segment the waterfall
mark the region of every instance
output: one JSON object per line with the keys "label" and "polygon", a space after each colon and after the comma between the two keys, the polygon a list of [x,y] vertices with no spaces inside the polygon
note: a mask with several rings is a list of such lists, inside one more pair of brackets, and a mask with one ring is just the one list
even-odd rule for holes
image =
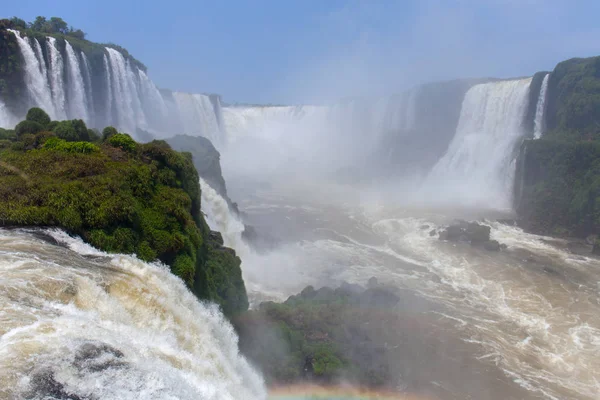
{"label": "waterfall", "polygon": [[505,81],[474,85],[465,96],[456,133],[446,153],[433,168],[427,180],[429,195],[437,197],[441,201],[489,208],[510,209],[515,168],[515,149],[524,134],[522,125],[527,102],[531,78],[526,79]]}
{"label": "waterfall", "polygon": [[52,98],[56,113],[56,118],[61,119],[66,119],[66,103],[64,77],[64,67],[62,57],[57,47],[56,39],[53,37],[48,37],[47,45],[50,58],[50,80],[52,92]]}
{"label": "waterfall", "polygon": [[115,106],[114,108],[117,114],[116,119],[119,128],[128,132],[135,132],[135,124],[134,111],[132,105],[131,93],[129,90],[128,76],[124,58],[121,53],[116,50],[111,48],[107,48],[112,84],[112,95]]}
{"label": "waterfall", "polygon": [[537,139],[541,138],[544,128],[544,118],[545,112],[546,96],[549,78],[550,74],[546,74],[542,82],[538,99],[536,107],[536,111],[534,121],[534,138]]}
{"label": "waterfall", "polygon": [[47,77],[47,69],[41,46],[39,42],[36,38],[31,38],[33,39],[30,39],[33,43],[35,54],[39,64],[40,74],[41,72],[42,76]]}
{"label": "waterfall", "polygon": [[112,107],[113,95],[112,91],[113,85],[113,79],[112,77],[108,59],[106,53],[103,56],[103,62],[104,70],[106,78],[105,80],[106,84],[105,107],[105,124],[110,125],[114,124],[113,120]]}
{"label": "waterfall", "polygon": [[66,47],[67,61],[69,76],[69,117],[72,119],[82,119],[89,122],[87,110],[87,96],[85,92],[85,87],[82,75],[79,61],[75,52],[69,42],[65,40]]}
{"label": "waterfall", "polygon": [[153,130],[167,131],[171,128],[168,123],[168,110],[165,101],[154,83],[149,78],[144,71],[137,69],[138,78],[140,86],[140,94],[145,112],[149,120],[149,125]]}
{"label": "waterfall", "polygon": [[213,145],[218,148],[222,147],[222,131],[218,116],[215,112],[213,104],[209,96],[201,94],[191,94],[178,92],[174,92],[173,96],[185,134],[196,136],[202,136],[206,137],[212,141]]}
{"label": "waterfall", "polygon": [[[3,282],[0,288],[0,385],[0,397],[8,399],[141,399],[266,399],[266,391],[262,380],[239,353],[234,329],[215,305],[198,301],[182,282],[163,265],[145,263],[131,256],[102,253],[59,231],[0,230],[0,270]],[[40,239],[39,234],[51,236],[66,247],[57,246]]]}
{"label": "waterfall", "polygon": [[218,231],[222,234],[225,246],[231,247],[242,257],[250,254],[250,248],[241,237],[245,227],[243,223],[236,214],[232,212],[226,200],[202,178],[200,178],[202,210],[206,215],[207,222],[210,228]]}
{"label": "waterfall", "polygon": [[[22,37],[20,32],[13,30],[8,30],[16,36],[20,51],[25,63],[25,77],[26,85],[30,98],[29,105],[40,107],[46,111],[54,119],[58,118],[53,105],[51,91],[47,77],[43,71],[45,71],[45,64],[38,59],[32,47],[27,39]],[[34,41],[39,47],[39,42]]]}
{"label": "waterfall", "polygon": [[95,125],[95,116],[94,107],[93,90],[92,85],[91,72],[88,60],[84,52],[81,52],[80,54],[83,65],[83,74],[85,81],[85,92],[87,96],[86,98],[88,107],[88,116],[89,120],[88,123],[93,126]]}
{"label": "waterfall", "polygon": [[0,128],[5,128],[9,129],[13,127],[15,123],[14,118],[6,106],[4,102],[0,99]]}

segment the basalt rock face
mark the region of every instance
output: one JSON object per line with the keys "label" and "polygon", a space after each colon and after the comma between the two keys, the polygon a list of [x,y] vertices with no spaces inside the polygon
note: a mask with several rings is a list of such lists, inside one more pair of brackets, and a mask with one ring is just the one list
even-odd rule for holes
{"label": "basalt rock face", "polygon": [[500,243],[495,240],[490,240],[490,236],[491,228],[486,225],[479,224],[475,222],[458,221],[454,224],[450,225],[439,233],[439,239],[452,242],[460,242],[469,243],[473,246],[477,247],[481,247],[489,251],[499,251],[501,247]]}
{"label": "basalt rock face", "polygon": [[[522,144],[517,162],[517,170],[515,182],[515,208],[517,212],[519,226],[536,233],[559,236],[572,236],[581,238],[600,233],[600,57],[570,59],[559,63],[549,75],[544,121],[546,128],[541,139],[527,140]],[[536,74],[534,80],[541,81],[543,74]]]}
{"label": "basalt rock face", "polygon": [[200,176],[226,200],[231,209],[238,213],[237,206],[228,196],[225,181],[223,177],[220,162],[220,154],[208,138],[200,136],[178,135],[165,140],[176,150],[191,152],[194,165]]}

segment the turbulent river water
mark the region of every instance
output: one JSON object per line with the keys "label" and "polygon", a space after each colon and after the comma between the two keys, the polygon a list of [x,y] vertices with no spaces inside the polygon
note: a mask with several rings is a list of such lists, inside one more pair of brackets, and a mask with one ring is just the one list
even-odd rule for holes
{"label": "turbulent river water", "polygon": [[236,336],[231,326],[215,306],[198,302],[181,281],[164,266],[144,263],[132,257],[102,253],[59,231],[0,230],[0,399],[75,400],[178,399],[264,399],[266,395],[261,378],[238,353]]}
{"label": "turbulent river water", "polygon": [[[600,260],[572,253],[564,241],[526,233],[519,228],[495,222],[501,213],[448,210],[430,211],[382,206],[370,199],[360,198],[355,191],[328,189],[326,198],[322,187],[305,188],[297,183],[246,192],[232,181],[233,198],[246,199],[239,204],[249,223],[277,240],[275,247],[261,252],[242,250],[245,277],[252,301],[256,303],[268,299],[281,300],[309,285],[337,285],[342,281],[364,284],[371,276],[401,289],[402,299],[397,309],[398,319],[380,337],[388,344],[398,372],[398,388],[443,399],[597,399],[600,394]],[[442,241],[429,233],[457,217],[478,220],[491,226],[491,237],[509,246],[506,251],[492,252]],[[236,247],[236,235],[225,240]]]}

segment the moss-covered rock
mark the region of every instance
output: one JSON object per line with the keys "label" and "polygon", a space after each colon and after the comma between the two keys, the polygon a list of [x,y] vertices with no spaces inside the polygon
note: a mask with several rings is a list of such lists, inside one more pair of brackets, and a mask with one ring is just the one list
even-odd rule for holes
{"label": "moss-covered rock", "polygon": [[520,222],[524,228],[539,233],[562,236],[569,235],[584,237],[588,235],[600,233],[600,142],[592,141],[578,141],[561,138],[547,138],[526,141],[521,156],[518,178],[521,183],[520,197],[517,206]]}
{"label": "moss-covered rock", "polygon": [[[0,226],[48,226],[61,228],[72,234],[78,235],[94,246],[108,252],[131,253],[146,261],[159,260],[168,265],[199,297],[218,302],[228,316],[248,308],[248,304],[240,267],[240,261],[233,251],[207,239],[210,233],[200,209],[200,193],[199,178],[189,153],[178,153],[162,140],[140,145],[125,134],[114,134],[105,143],[97,144],[86,141],[67,141],[49,131],[36,134],[23,134],[9,146],[0,146]],[[73,121],[63,121],[56,126],[73,125]]]}
{"label": "moss-covered rock", "polygon": [[283,303],[265,302],[256,310],[249,311],[236,317],[233,322],[240,335],[240,350],[260,368],[269,384],[284,384],[308,381],[323,383],[332,383],[347,379],[356,384],[373,387],[384,386],[392,380],[384,344],[377,344],[370,336],[370,332],[365,328],[374,316],[373,309],[383,310],[392,308],[400,301],[396,295],[384,288],[371,288],[366,290],[359,286],[345,284],[336,289],[326,287],[316,290],[309,286],[298,295],[292,296]]}
{"label": "moss-covered rock", "polygon": [[576,58],[561,62],[554,69],[549,79],[546,117],[547,129],[546,135],[557,137],[571,137],[575,140],[587,140],[600,138],[600,56],[590,58]]}

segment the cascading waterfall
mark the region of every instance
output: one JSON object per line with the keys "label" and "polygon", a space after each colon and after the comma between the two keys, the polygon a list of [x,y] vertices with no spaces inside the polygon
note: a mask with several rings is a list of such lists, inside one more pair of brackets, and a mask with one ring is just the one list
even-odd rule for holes
{"label": "cascading waterfall", "polygon": [[160,92],[144,71],[137,69],[139,84],[140,82],[140,94],[144,109],[149,120],[149,126],[156,130],[167,131],[170,127],[166,123],[169,119],[168,110],[167,106]]}
{"label": "cascading waterfall", "polygon": [[105,100],[106,98],[105,107],[105,124],[111,124],[113,119],[112,113],[113,99],[113,95],[112,91],[113,83],[112,84],[113,79],[109,65],[108,57],[104,53],[103,60],[104,70],[106,77],[105,81],[106,83],[106,91]]}
{"label": "cascading waterfall", "polygon": [[67,119],[66,110],[66,100],[64,84],[64,67],[62,57],[57,47],[57,40],[53,37],[48,37],[47,45],[50,58],[50,80],[52,92],[52,98],[58,119]]}
{"label": "cascading waterfall", "polygon": [[117,121],[120,128],[133,133],[135,132],[135,114],[133,106],[132,94],[129,89],[128,75],[124,58],[121,53],[116,50],[111,48],[107,48],[108,57],[112,79],[112,94],[117,112]]}
{"label": "cascading waterfall", "polygon": [[526,79],[504,81],[474,85],[465,96],[456,133],[445,155],[437,162],[426,181],[425,190],[430,197],[435,197],[444,202],[489,208],[510,209],[512,204],[511,197],[515,168],[515,149],[524,134],[522,125],[527,103],[531,78]]}
{"label": "cascading waterfall", "polygon": [[178,109],[185,134],[196,136],[203,136],[209,138],[218,149],[222,143],[221,127],[218,116],[215,112],[214,107],[209,96],[201,94],[191,94],[178,92],[174,92],[173,97]]}
{"label": "cascading waterfall", "polygon": [[237,251],[240,256],[242,256],[250,254],[250,248],[245,242],[242,237],[245,227],[242,221],[233,213],[225,199],[201,177],[200,184],[202,192],[202,205],[203,210],[206,214],[207,223],[211,229],[221,232],[225,245],[232,248]]}
{"label": "cascading waterfall", "polygon": [[534,138],[537,139],[541,138],[544,128],[544,118],[545,112],[546,96],[548,85],[549,78],[550,74],[546,74],[542,82],[540,90],[539,96],[536,107],[536,111],[534,121]]}
{"label": "cascading waterfall", "polygon": [[66,41],[66,46],[67,62],[69,74],[69,94],[70,92],[69,101],[69,114],[71,118],[75,118],[82,119],[86,121],[89,121],[87,110],[88,110],[87,101],[87,95],[86,95],[84,82],[82,77],[80,64],[76,54],[71,45]]}
{"label": "cascading waterfall", "polygon": [[10,128],[14,126],[14,118],[2,100],[0,100],[0,128]]}
{"label": "cascading waterfall", "polygon": [[80,52],[81,59],[83,63],[83,69],[82,67],[83,74],[85,81],[85,92],[87,96],[88,112],[88,122],[94,127],[95,118],[95,114],[93,111],[93,106],[94,102],[93,97],[93,90],[92,85],[91,72],[88,60],[84,52]]}
{"label": "cascading waterfall", "polygon": [[31,105],[40,107],[47,111],[51,118],[56,119],[57,115],[53,104],[51,91],[48,83],[47,76],[42,73],[42,67],[32,47],[27,39],[22,37],[20,32],[13,30],[8,30],[16,36],[20,51],[25,63],[25,77],[27,89],[30,96],[30,101]]}
{"label": "cascading waterfall", "polygon": [[102,253],[59,231],[44,231],[42,235],[50,235],[70,248],[57,246],[40,239],[39,232],[0,230],[0,269],[3,281],[0,291],[0,359],[0,397],[8,399],[57,399],[94,398],[110,400],[157,399],[266,399],[263,381],[239,353],[234,329],[215,306],[200,302],[188,291],[183,282],[162,265],[145,263],[133,257]]}

